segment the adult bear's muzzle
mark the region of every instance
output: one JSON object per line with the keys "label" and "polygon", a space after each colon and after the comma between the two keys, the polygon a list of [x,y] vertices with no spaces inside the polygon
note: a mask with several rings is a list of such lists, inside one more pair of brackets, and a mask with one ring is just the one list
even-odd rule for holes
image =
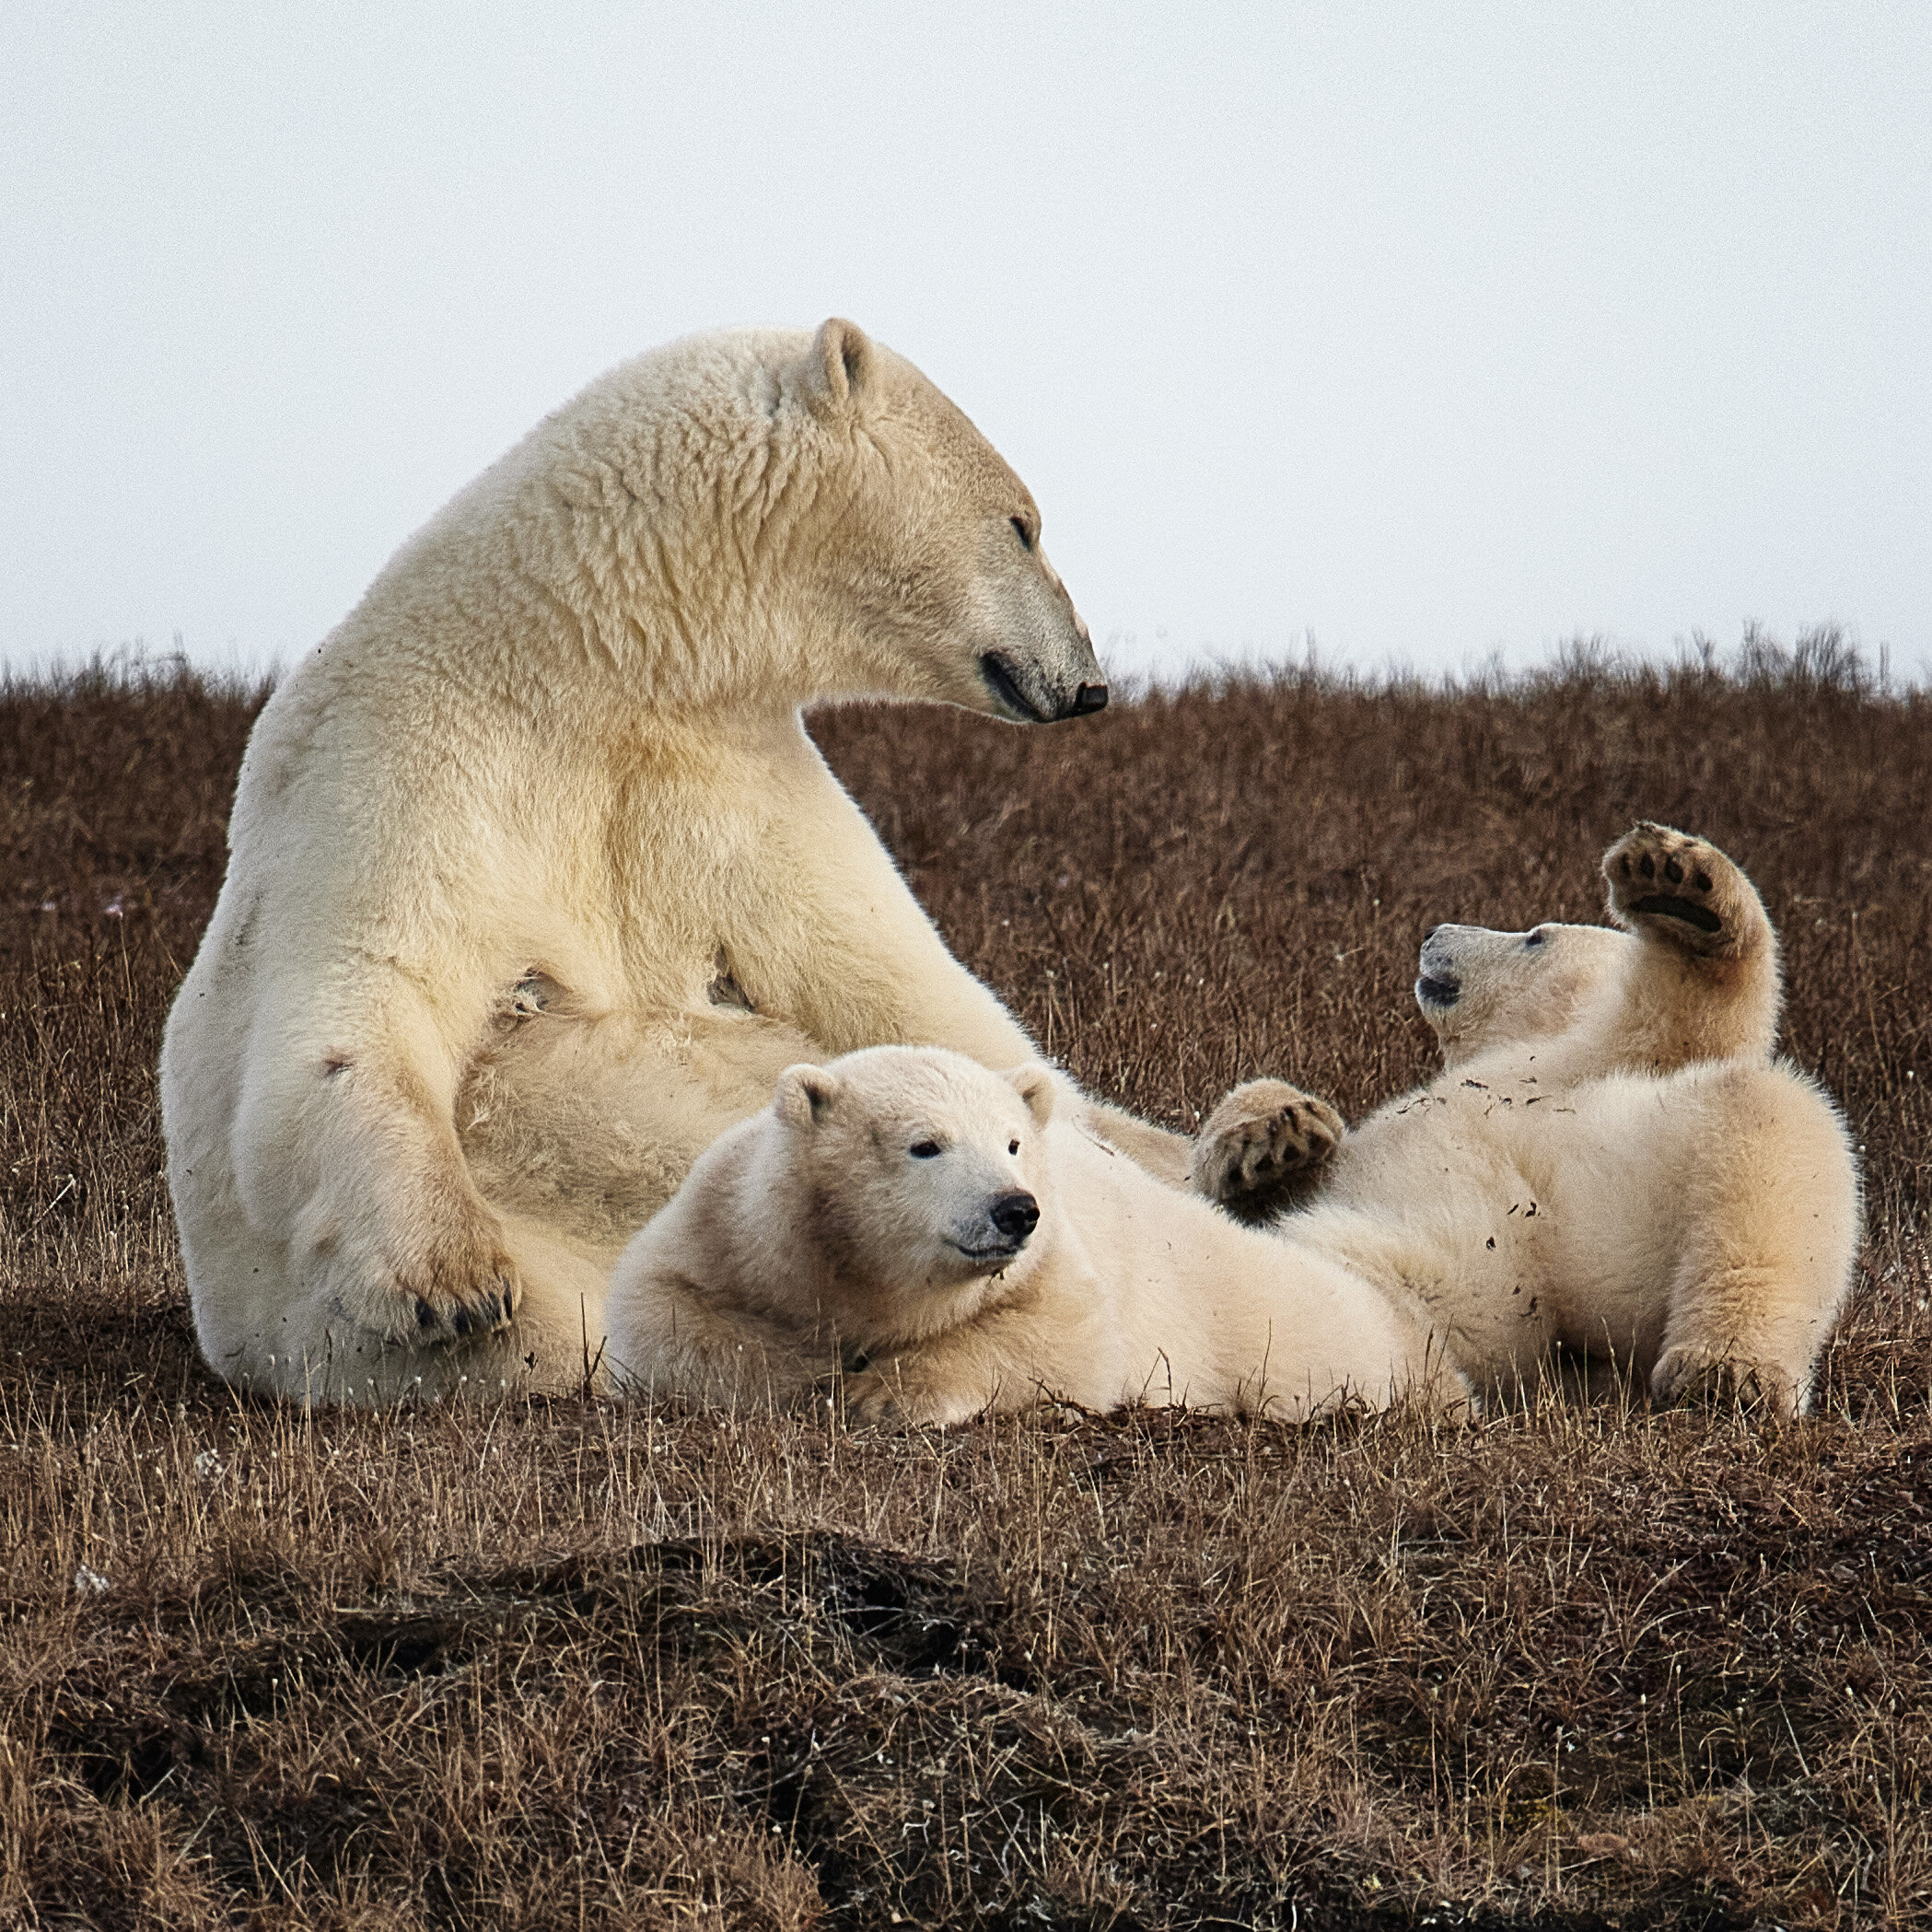
{"label": "adult bear's muzzle", "polygon": [[1012,659],[998,652],[986,652],[980,660],[981,674],[986,686],[1007,713],[1021,720],[1035,723],[1055,722],[1100,711],[1107,705],[1109,692],[1104,681],[1081,681],[1070,692],[1037,690],[1038,677],[1028,678]]}

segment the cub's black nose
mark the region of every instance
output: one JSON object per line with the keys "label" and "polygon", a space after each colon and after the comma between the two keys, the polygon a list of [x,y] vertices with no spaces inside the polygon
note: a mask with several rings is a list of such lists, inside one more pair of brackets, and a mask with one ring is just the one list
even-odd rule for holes
{"label": "cub's black nose", "polygon": [[1078,687],[1071,709],[1071,715],[1077,716],[1097,712],[1105,708],[1109,699],[1109,687],[1102,683],[1083,683]]}
{"label": "cub's black nose", "polygon": [[1016,1243],[1024,1241],[1037,1225],[1041,1214],[1035,1197],[1028,1192],[1015,1192],[999,1198],[990,1208],[989,1218],[1003,1236]]}

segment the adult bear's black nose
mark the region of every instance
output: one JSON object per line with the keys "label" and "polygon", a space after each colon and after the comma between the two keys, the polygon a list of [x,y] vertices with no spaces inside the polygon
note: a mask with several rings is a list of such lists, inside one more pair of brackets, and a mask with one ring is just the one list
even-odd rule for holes
{"label": "adult bear's black nose", "polygon": [[1082,682],[1077,690],[1071,707],[1071,715],[1076,716],[1087,715],[1104,709],[1108,704],[1109,689],[1105,682],[1094,683]]}
{"label": "adult bear's black nose", "polygon": [[1000,1233],[1017,1245],[1028,1239],[1039,1221],[1040,1212],[1036,1199],[1030,1192],[1015,1192],[998,1198],[989,1210],[989,1217]]}

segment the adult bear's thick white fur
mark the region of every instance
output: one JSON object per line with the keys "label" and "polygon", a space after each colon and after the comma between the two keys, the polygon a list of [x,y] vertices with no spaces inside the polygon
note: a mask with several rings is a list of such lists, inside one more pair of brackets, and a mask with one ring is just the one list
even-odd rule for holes
{"label": "adult bear's thick white fur", "polygon": [[1195,1156],[1196,1186],[1236,1204],[1298,1191],[1309,1204],[1272,1224],[1282,1239],[1317,1249],[1414,1300],[1480,1390],[1513,1399],[1569,1366],[1595,1382],[1613,1365],[1661,1404],[1716,1389],[1794,1414],[1807,1408],[1815,1365],[1847,1294],[1861,1225],[1858,1173],[1843,1121],[1812,1080],[1772,1055],[1781,998],[1777,941],[1758,895],[1744,874],[1708,843],[1647,822],[1612,847],[1602,862],[1618,929],[1548,925],[1522,934],[1440,926],[1424,943],[1416,998],[1439,1036],[1446,1072],[1347,1133],[1327,1105],[1282,1082],[1256,1081],[1231,1093],[1201,1130]]}
{"label": "adult bear's thick white fur", "polygon": [[1170,1402],[1300,1419],[1349,1399],[1374,1409],[1426,1387],[1444,1403],[1465,1401],[1468,1386],[1431,1351],[1427,1327],[1328,1256],[1241,1226],[1200,1198],[1178,1193],[1053,1111],[1054,1083],[1037,1065],[1001,1077],[956,1054],[930,1049],[879,1048],[786,1072],[767,1111],[729,1130],[701,1158],[675,1198],[630,1245],[612,1274],[608,1316],[615,1376],[638,1395],[796,1403],[829,1391],[839,1371],[849,1414],[941,1424],[1058,1397],[1095,1408]]}
{"label": "adult bear's thick white fur", "polygon": [[[995,998],[951,957],[797,720],[809,701],[858,695],[947,701],[1014,720],[1045,721],[1099,708],[1106,695],[1085,628],[1040,548],[1031,496],[960,412],[912,367],[844,321],[817,332],[742,331],[687,340],[624,365],[590,386],[458,496],[397,553],[345,623],[280,684],[250,738],[233,812],[229,871],[211,925],[169,1020],[160,1076],[169,1173],[202,1347],[229,1380],[308,1399],[388,1400],[403,1391],[568,1386],[598,1353],[607,1266],[720,1131],[762,1105],[786,1065],[879,1042],[938,1042],[996,1067],[1030,1059],[1034,1047]],[[1117,1115],[1108,1128],[1156,1167],[1184,1176],[1184,1143]]]}

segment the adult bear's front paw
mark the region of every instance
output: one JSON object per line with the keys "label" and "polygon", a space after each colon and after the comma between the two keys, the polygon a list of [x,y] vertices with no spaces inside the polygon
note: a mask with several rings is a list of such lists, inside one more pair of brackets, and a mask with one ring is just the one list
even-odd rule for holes
{"label": "adult bear's front paw", "polygon": [[1304,1193],[1334,1155],[1346,1131],[1340,1116],[1327,1102],[1283,1081],[1261,1079],[1235,1088],[1216,1108],[1198,1134],[1189,1170],[1192,1188],[1243,1218],[1263,1218]]}
{"label": "adult bear's front paw", "polygon": [[393,1230],[374,1244],[369,1265],[343,1286],[337,1298],[350,1321],[392,1343],[434,1347],[506,1329],[521,1298],[521,1282],[495,1216],[480,1203],[448,1203],[422,1214],[409,1228]]}
{"label": "adult bear's front paw", "polygon": [[1705,957],[1733,956],[1744,949],[1764,920],[1754,891],[1739,868],[1709,842],[1647,821],[1638,824],[1605,854],[1602,863],[1612,915],[1630,927],[1678,948]]}

